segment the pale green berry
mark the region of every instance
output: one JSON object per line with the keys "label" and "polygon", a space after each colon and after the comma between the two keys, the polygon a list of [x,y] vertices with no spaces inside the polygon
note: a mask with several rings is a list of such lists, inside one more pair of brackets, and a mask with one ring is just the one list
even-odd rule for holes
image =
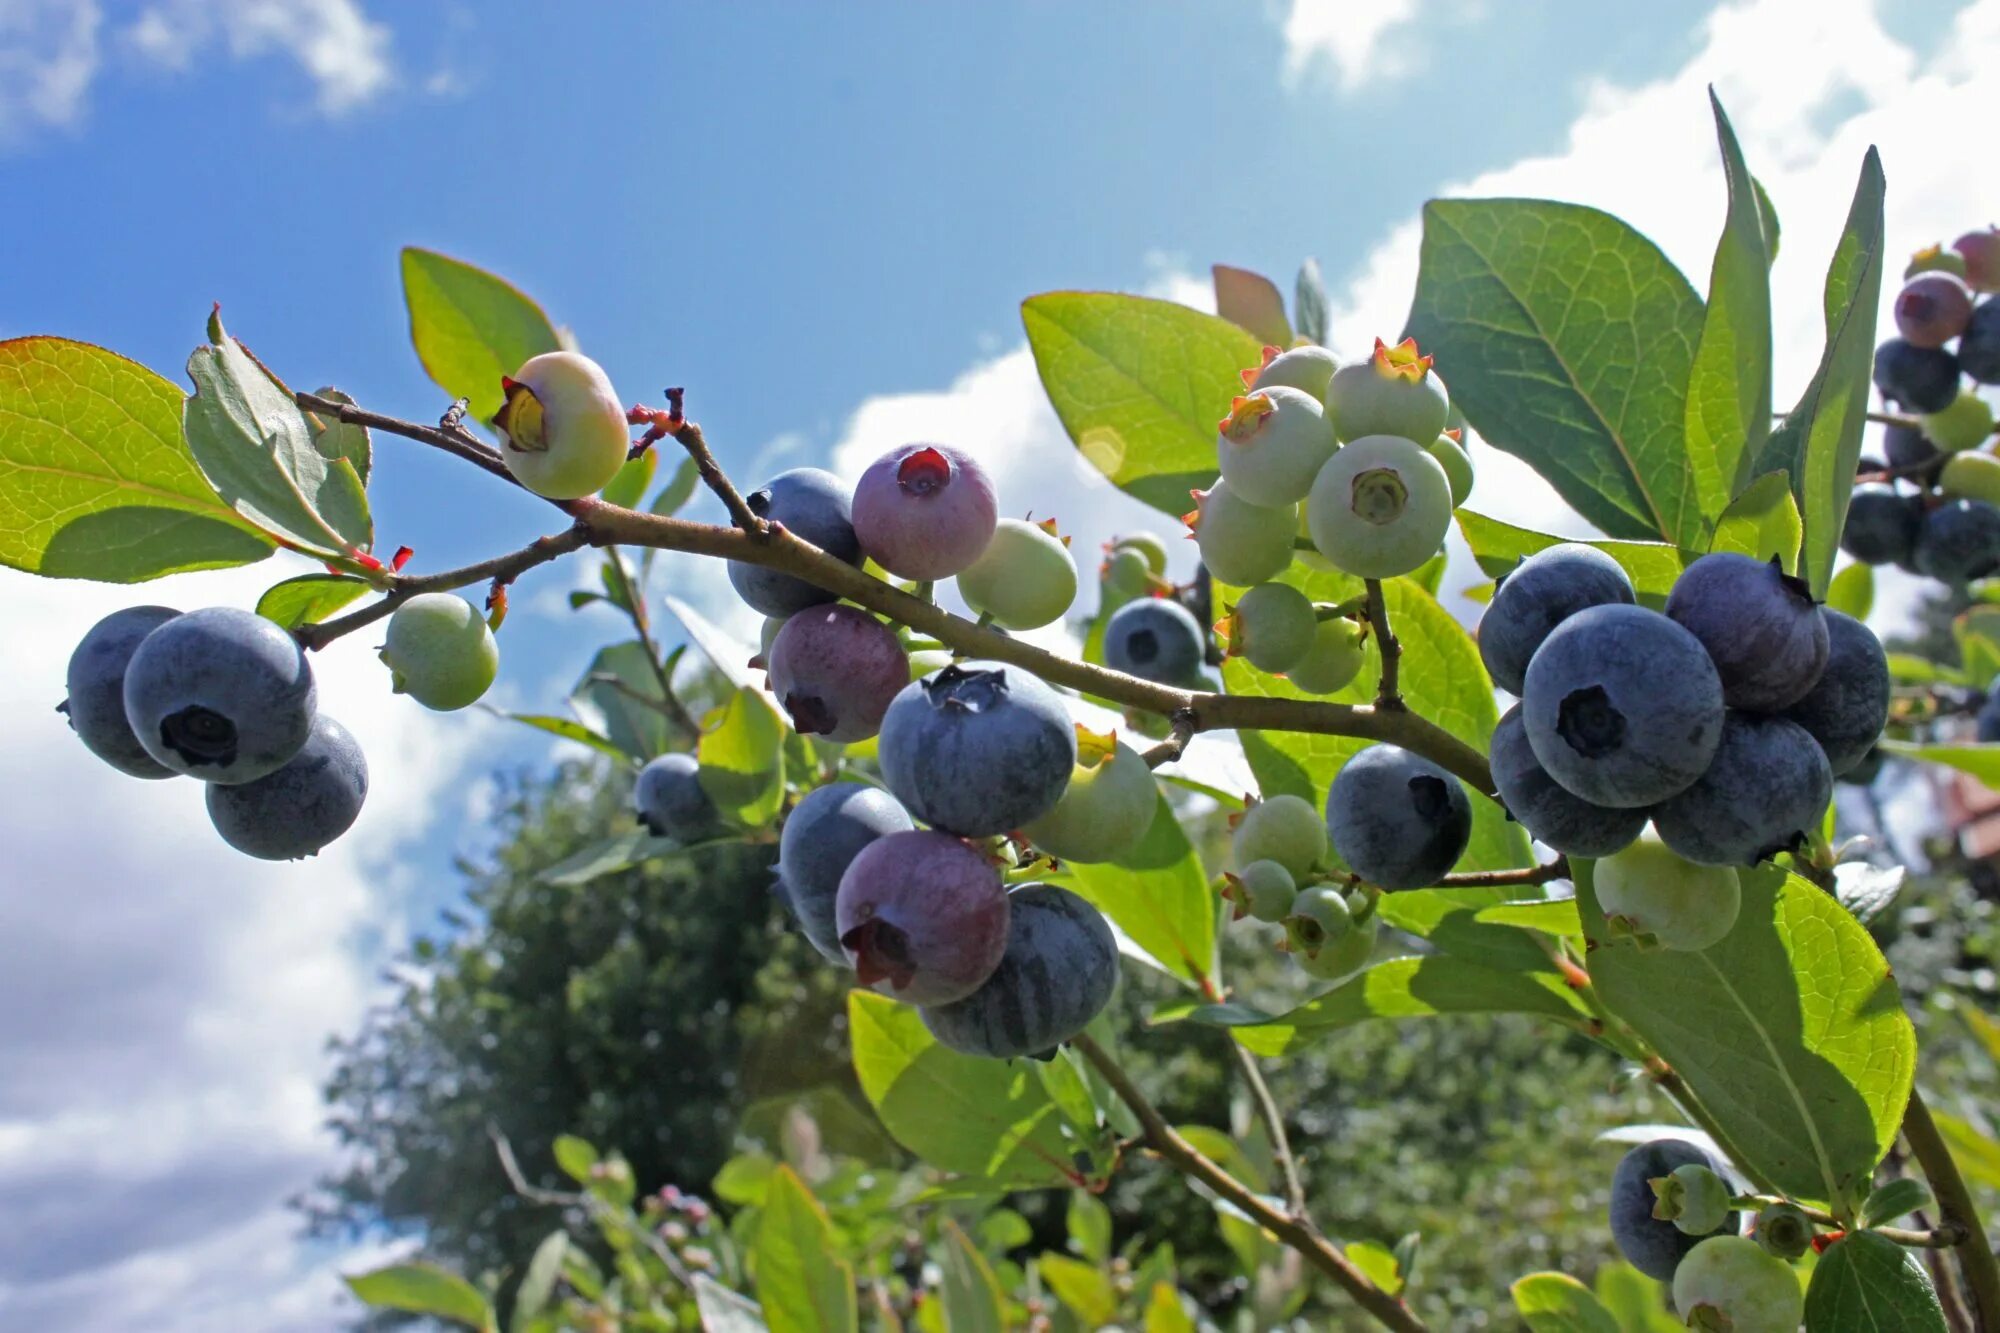
{"label": "pale green berry", "polygon": [[575,352],[557,351],[529,358],[512,377],[502,378],[506,401],[492,422],[501,435],[501,455],[511,474],[528,490],[550,499],[575,499],[598,492],[624,465],[631,444],[626,414],[600,365]]}
{"label": "pale green berry", "polygon": [[1365,661],[1363,646],[1365,631],[1356,621],[1337,617],[1318,622],[1312,644],[1305,656],[1286,671],[1286,678],[1296,689],[1313,694],[1330,694],[1345,688],[1359,673]]}
{"label": "pale green berry", "polygon": [[1731,1210],[1731,1192],[1721,1177],[1709,1167],[1700,1163],[1690,1163],[1674,1169],[1669,1175],[1649,1181],[1657,1199],[1653,1214],[1656,1219],[1672,1221],[1686,1235],[1706,1236],[1719,1228]]}
{"label": "pale green berry", "polygon": [[1936,244],[1917,251],[1912,255],[1904,271],[1903,277],[1906,281],[1924,272],[1939,271],[1950,273],[1962,279],[1967,276],[1967,266],[1963,256],[1941,244]]}
{"label": "pale green berry", "polygon": [[958,591],[972,610],[1011,630],[1035,629],[1060,619],[1074,602],[1078,584],[1077,571],[1066,541],[1057,535],[1053,519],[1041,524],[1003,517],[977,561],[957,575]]}
{"label": "pale green berry", "polygon": [[1982,451],[1972,450],[1952,454],[1946,459],[1938,480],[1939,489],[1948,496],[1984,501],[1990,504],[2000,504],[2000,458]]}
{"label": "pale green berry", "polygon": [[1117,739],[1115,733],[1099,734],[1077,724],[1077,759],[1068,785],[1050,812],[1025,826],[1024,831],[1036,847],[1059,859],[1083,863],[1113,862],[1136,848],[1150,827],[1158,809],[1157,790],[1151,769],[1137,752]]}
{"label": "pale green berry", "polygon": [[1266,583],[1247,589],[1222,623],[1222,631],[1228,641],[1228,655],[1243,657],[1260,670],[1277,673],[1291,669],[1312,650],[1319,625],[1312,601],[1296,588],[1284,584]]}
{"label": "pale green berry", "polygon": [[916,651],[909,653],[909,663],[912,681],[920,680],[952,664],[955,659],[950,650],[941,648]]}
{"label": "pale green berry", "polygon": [[1673,1274],[1672,1291],[1675,1308],[1690,1327],[1708,1333],[1796,1333],[1804,1315],[1803,1293],[1795,1269],[1745,1237],[1722,1235],[1701,1242],[1683,1258]]}
{"label": "pale green berry", "polygon": [[1296,952],[1292,956],[1302,970],[1316,979],[1334,981],[1346,978],[1366,965],[1372,955],[1379,928],[1379,920],[1371,918],[1358,923],[1336,941],[1311,956]]}
{"label": "pale green berry", "polygon": [[786,617],[766,617],[761,627],[759,656],[767,661],[778,632],[784,627]]}
{"label": "pale green berry", "polygon": [[1459,438],[1455,438],[1451,431],[1438,436],[1428,447],[1428,451],[1439,463],[1446,473],[1450,489],[1452,504],[1455,509],[1464,504],[1474,484],[1473,465]]}
{"label": "pale green berry", "polygon": [[393,689],[436,711],[452,711],[477,701],[494,682],[498,664],[498,647],[484,614],[462,598],[444,593],[425,593],[408,599],[392,614],[380,658],[391,669]]}
{"label": "pale green berry", "polygon": [[1232,839],[1232,856],[1239,868],[1260,860],[1274,860],[1286,868],[1297,880],[1306,877],[1326,855],[1327,837],[1324,820],[1311,803],[1295,795],[1279,794],[1250,805],[1236,821]]}
{"label": "pale green berry", "polygon": [[1168,552],[1165,542],[1156,534],[1149,532],[1139,532],[1116,537],[1109,546],[1112,553],[1128,550],[1133,550],[1142,554],[1152,575],[1164,575],[1168,561]]}
{"label": "pale green berry", "polygon": [[1928,414],[1921,417],[1923,435],[1940,449],[1949,452],[1972,449],[1983,443],[1994,433],[1995,417],[1992,407],[1977,394],[1969,390],[1961,392],[1958,398],[1940,412]]}
{"label": "pale green berry", "polygon": [[1249,502],[1269,508],[1287,507],[1305,498],[1319,470],[1337,446],[1320,401],[1305,391],[1281,385],[1259,390],[1234,400],[1229,414],[1219,424],[1218,452],[1221,475],[1233,491]]}
{"label": "pale green berry", "polygon": [[1362,578],[1384,579],[1409,573],[1436,555],[1446,536],[1452,513],[1451,485],[1443,468],[1426,449],[1399,435],[1366,435],[1347,444],[1322,468],[1307,502],[1308,525],[1314,547],[1339,569]]}
{"label": "pale green berry", "polygon": [[1775,1257],[1787,1261],[1798,1259],[1810,1248],[1815,1229],[1812,1223],[1800,1209],[1788,1203],[1766,1205],[1755,1215],[1751,1236],[1764,1249]]}
{"label": "pale green berry", "polygon": [[1692,951],[1704,949],[1720,941],[1732,929],[1740,910],[1740,882],[1735,867],[1705,866],[1683,859],[1649,833],[1627,848],[1595,862],[1593,887],[1613,938],[1629,938],[1640,946]]}
{"label": "pale green berry", "polygon": [[1420,354],[1412,338],[1392,348],[1377,338],[1372,356],[1364,361],[1342,367],[1331,378],[1325,397],[1326,413],[1339,440],[1346,442],[1377,434],[1395,435],[1416,441],[1433,440],[1445,430],[1450,404],[1445,384],[1432,370],[1432,358]]}
{"label": "pale green berry", "polygon": [[1237,917],[1247,915],[1259,921],[1270,923],[1281,921],[1292,911],[1297,892],[1294,877],[1284,866],[1272,860],[1259,860],[1251,863],[1235,874],[1229,876],[1230,885],[1225,894],[1238,904]]}
{"label": "pale green berry", "polygon": [[1313,959],[1324,949],[1336,945],[1355,929],[1352,916],[1342,891],[1330,884],[1318,884],[1298,891],[1289,913],[1283,918],[1292,952]]}
{"label": "pale green berry", "polygon": [[1263,350],[1263,360],[1260,366],[1241,372],[1247,388],[1252,391],[1268,387],[1285,386],[1300,390],[1323,402],[1329,381],[1338,367],[1333,353],[1315,344],[1284,350],[1268,345]]}
{"label": "pale green berry", "polygon": [[1225,480],[1218,480],[1209,490],[1192,492],[1198,508],[1183,517],[1193,531],[1204,564],[1216,581],[1235,586],[1249,586],[1275,578],[1290,566],[1294,551],[1295,506],[1289,504],[1275,510],[1245,501]]}
{"label": "pale green berry", "polygon": [[1100,612],[1107,612],[1146,593],[1152,576],[1144,552],[1129,548],[1113,548],[1100,565]]}

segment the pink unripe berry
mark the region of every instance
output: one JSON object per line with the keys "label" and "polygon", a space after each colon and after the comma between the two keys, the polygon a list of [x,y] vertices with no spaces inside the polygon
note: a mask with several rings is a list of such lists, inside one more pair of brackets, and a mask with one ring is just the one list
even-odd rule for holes
{"label": "pink unripe berry", "polygon": [[875,736],[890,703],[909,680],[908,658],[895,632],[866,612],[844,604],[808,608],[789,617],[773,640],[767,658],[771,688],[801,734],[816,735],[833,742],[849,743]]}
{"label": "pink unripe berry", "polygon": [[856,485],[852,510],[853,527],[865,553],[887,571],[905,579],[932,580],[953,576],[970,567],[982,555],[998,524],[997,499],[990,477],[976,460],[949,446],[915,443],[890,450],[869,466]]}
{"label": "pink unripe berry", "polygon": [[911,831],[883,836],[860,851],[843,875],[835,901],[838,936],[861,984],[909,1004],[940,1005],[963,999],[981,986],[999,964],[1008,935],[1008,901],[997,869],[966,843],[939,832]]}
{"label": "pink unripe berry", "polygon": [[1973,309],[1973,295],[1966,283],[1950,273],[1933,271],[1919,274],[1906,283],[1895,300],[1894,314],[1898,329],[1906,340],[1921,347],[1938,348],[1963,332]]}
{"label": "pink unripe berry", "polygon": [[1966,233],[1953,242],[1951,248],[1965,260],[1965,280],[1973,290],[1983,292],[2000,292],[2000,228],[1989,228],[1985,230]]}

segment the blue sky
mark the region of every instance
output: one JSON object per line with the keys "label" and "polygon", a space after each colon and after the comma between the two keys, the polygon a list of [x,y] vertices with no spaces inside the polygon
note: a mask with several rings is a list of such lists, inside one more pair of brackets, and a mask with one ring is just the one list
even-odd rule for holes
{"label": "blue sky", "polygon": [[[1781,402],[1817,355],[1819,275],[1867,142],[1884,146],[1893,244],[1914,246],[1989,220],[1993,206],[1938,126],[1987,123],[2000,64],[2000,1],[1778,0],[1621,6],[1615,23],[1542,0],[1200,3],[561,6],[409,0],[0,0],[0,336],[49,331],[109,345],[177,379],[213,300],[233,330],[293,382],[333,381],[377,409],[423,418],[443,406],[409,348],[395,260],[401,244],[436,247],[506,274],[572,327],[631,399],[678,382],[738,479],[809,461],[851,473],[881,448],[921,435],[959,442],[987,459],[1013,512],[1054,491],[1080,550],[1145,514],[1076,470],[1021,348],[1017,302],[1050,287],[1140,289],[1198,302],[1214,260],[1289,276],[1308,253],[1324,266],[1342,350],[1398,327],[1415,273],[1416,208],[1433,193],[1524,193],[1591,201],[1633,219],[1700,283],[1722,206],[1703,88],[1716,82],[1787,224],[1777,281]],[[117,782],[89,766],[48,714],[69,644],[98,615],[129,600],[246,601],[285,572],[272,565],[135,593],[0,574],[0,606],[49,632],[0,647],[0,837],[17,849],[18,878],[0,894],[0,1101],[0,1215],[30,1218],[26,1247],[0,1246],[0,1326],[67,1330],[337,1327],[330,1256],[296,1247],[283,1202],[328,1162],[313,1100],[324,1033],[353,1026],[386,950],[454,894],[449,857],[480,846],[485,772],[547,750],[490,722],[433,717],[387,695],[380,668],[354,643],[323,656],[322,688],[375,758],[376,790],[354,837],[307,867],[254,867],[215,847],[186,788]],[[409,543],[426,569],[486,556],[551,526],[546,509],[418,446],[380,440],[374,503],[384,547]],[[583,569],[524,582],[504,645],[502,699],[547,710],[616,621],[554,609]],[[1506,457],[1482,449],[1474,506],[1564,531],[1577,524]],[[663,582],[722,613],[713,568],[662,560]]]}

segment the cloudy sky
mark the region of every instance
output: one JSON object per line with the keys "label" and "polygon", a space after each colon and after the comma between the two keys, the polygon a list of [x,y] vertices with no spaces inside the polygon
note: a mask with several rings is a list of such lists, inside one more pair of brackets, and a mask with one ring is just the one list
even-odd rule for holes
{"label": "cloudy sky", "polygon": [[[1416,270],[1417,207],[1433,194],[1550,196],[1608,207],[1652,234],[1700,286],[1724,203],[1703,87],[1716,85],[1785,223],[1776,287],[1781,404],[1818,356],[1821,275],[1867,144],[1884,152],[1891,248],[1902,251],[1994,219],[1988,128],[2000,86],[2000,1],[1784,0],[1621,6],[1619,20],[1580,24],[1552,0],[1285,0],[1037,6],[658,6],[642,20],[509,0],[0,0],[0,336],[56,332],[112,346],[177,378],[209,305],[289,379],[336,382],[378,409],[423,417],[441,406],[408,350],[394,258],[402,243],[440,247],[508,274],[575,330],[632,399],[677,382],[741,478],[812,461],[853,473],[880,448],[918,436],[954,441],[988,460],[1010,511],[1055,512],[1086,553],[1117,529],[1162,524],[1079,467],[1041,395],[1016,320],[1020,297],[1059,286],[1152,291],[1200,303],[1214,260],[1288,276],[1309,253],[1328,274],[1340,351],[1400,327]],[[479,850],[486,773],[541,750],[476,720],[438,718],[392,697],[366,645],[350,640],[320,660],[323,699],[368,748],[375,786],[357,832],[311,865],[268,867],[233,856],[209,835],[192,785],[128,783],[86,759],[53,713],[68,649],[92,620],[129,601],[244,604],[285,573],[272,564],[130,590],[1,576],[0,847],[0,1327],[67,1333],[142,1326],[160,1333],[341,1327],[336,1275],[367,1257],[303,1247],[283,1202],[329,1163],[316,1097],[326,1034],[353,1028],[387,954],[454,897],[451,856]],[[545,511],[411,445],[380,442],[378,530],[435,569],[493,553],[549,526]],[[613,623],[560,609],[572,573],[548,571],[521,586],[500,688],[507,701],[550,708]],[[1474,506],[1557,530],[1584,531],[1523,468],[1483,450]],[[725,615],[713,570],[669,560],[661,582]]]}

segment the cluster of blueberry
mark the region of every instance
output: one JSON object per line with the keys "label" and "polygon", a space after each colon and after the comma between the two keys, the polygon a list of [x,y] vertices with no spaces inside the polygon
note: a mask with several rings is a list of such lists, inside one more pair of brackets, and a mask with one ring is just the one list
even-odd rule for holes
{"label": "cluster of blueberry", "polygon": [[1613,1176],[1608,1217],[1614,1240],[1627,1260],[1645,1274],[1670,1286],[1676,1309],[1691,1327],[1746,1333],[1794,1333],[1804,1317],[1802,1288],[1792,1264],[1812,1244],[1813,1226],[1798,1209],[1783,1203],[1768,1205],[1755,1216],[1750,1237],[1741,1234],[1741,1214],[1732,1208],[1733,1195],[1720,1161],[1688,1141],[1658,1138],[1633,1148],[1621,1159]]}
{"label": "cluster of blueberry", "polygon": [[[314,675],[296,638],[268,618],[233,608],[213,607],[184,614],[159,606],[132,606],[95,624],[74,650],[67,669],[67,697],[60,709],[88,749],[124,774],[147,779],[192,776],[207,782],[206,803],[214,827],[232,848],[260,859],[289,860],[314,855],[353,826],[368,791],[368,768],[359,744],[339,722],[318,710]],[[445,594],[422,594],[403,601],[391,618],[381,658],[391,668],[393,688],[438,711],[464,707],[483,695],[497,671],[497,648],[485,618],[465,600]]]}
{"label": "cluster of blueberry", "polygon": [[1830,798],[1832,780],[1864,762],[1886,722],[1891,687],[1885,654],[1871,630],[1853,618],[1815,604],[1806,585],[1778,564],[1724,551],[1702,556],[1684,569],[1660,612],[1640,606],[1626,574],[1608,554],[1570,542],[1530,555],[1501,580],[1478,630],[1482,659],[1496,684],[1521,698],[1494,730],[1490,753],[1495,786],[1510,812],[1538,840],[1564,853],[1605,858],[1635,842],[1649,820],[1666,847],[1696,866],[1746,866],[1803,844]]}
{"label": "cluster of blueberry", "polygon": [[1992,406],[1963,380],[2000,385],[2000,270],[2000,229],[1962,235],[1950,249],[1931,247],[1915,255],[1893,308],[1900,335],[1879,345],[1874,360],[1874,384],[1891,406],[1916,414],[1915,423],[1888,424],[1882,440],[1883,460],[1863,460],[1841,544],[1857,560],[1872,564],[1890,563],[1957,586],[2000,570],[2000,459],[1992,451],[1996,420]]}

